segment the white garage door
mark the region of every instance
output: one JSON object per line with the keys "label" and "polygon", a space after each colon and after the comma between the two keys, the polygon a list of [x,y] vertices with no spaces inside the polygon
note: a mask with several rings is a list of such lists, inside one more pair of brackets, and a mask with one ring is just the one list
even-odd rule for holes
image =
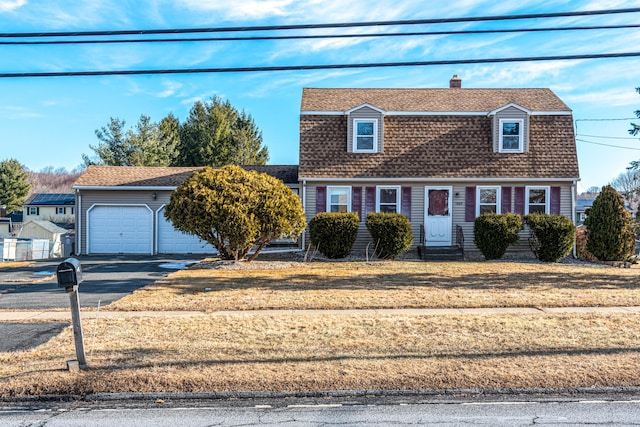
{"label": "white garage door", "polygon": [[158,223],[158,253],[167,254],[210,254],[217,253],[217,249],[193,235],[184,233],[174,228],[171,222],[166,219],[164,215],[164,207],[157,213]]}
{"label": "white garage door", "polygon": [[145,206],[94,206],[88,212],[88,253],[97,254],[152,254],[152,211]]}

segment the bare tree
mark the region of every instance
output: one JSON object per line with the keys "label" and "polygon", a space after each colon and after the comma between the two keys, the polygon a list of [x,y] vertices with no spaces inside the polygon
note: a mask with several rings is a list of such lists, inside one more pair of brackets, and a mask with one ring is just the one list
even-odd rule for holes
{"label": "bare tree", "polygon": [[640,172],[634,169],[628,169],[610,182],[610,185],[624,198],[625,204],[629,205],[636,212],[640,199]]}

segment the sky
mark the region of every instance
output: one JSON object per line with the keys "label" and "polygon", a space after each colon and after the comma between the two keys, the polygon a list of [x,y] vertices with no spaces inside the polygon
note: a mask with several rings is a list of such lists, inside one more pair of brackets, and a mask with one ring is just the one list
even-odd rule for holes
{"label": "sky", "polygon": [[[195,101],[220,96],[251,115],[260,129],[270,154],[269,164],[298,164],[300,100],[303,87],[414,87],[445,88],[453,74],[457,74],[466,88],[549,87],[573,110],[581,178],[577,190],[605,185],[625,170],[630,161],[640,159],[640,141],[627,133],[636,111],[640,109],[640,56],[636,57],[490,64],[473,64],[328,70],[112,76],[0,78],[0,160],[15,158],[32,172],[49,167],[73,169],[82,164],[82,154],[95,155],[90,146],[99,144],[94,132],[107,124],[112,116],[126,121],[127,128],[134,126],[142,113],[157,122],[170,113],[184,121]],[[579,31],[287,40],[58,45],[0,45],[0,73],[247,67],[423,61],[637,52],[640,44],[640,28]],[[488,0],[395,0],[246,0],[241,2],[213,0],[0,0],[0,31],[4,33],[132,30],[259,26],[407,20],[582,11],[640,7],[640,0],[526,0],[503,2]],[[424,31],[618,25],[640,23],[640,13],[491,22],[307,30],[273,32],[186,34],[181,37],[313,34],[352,34]],[[0,41],[45,40],[4,38]]]}

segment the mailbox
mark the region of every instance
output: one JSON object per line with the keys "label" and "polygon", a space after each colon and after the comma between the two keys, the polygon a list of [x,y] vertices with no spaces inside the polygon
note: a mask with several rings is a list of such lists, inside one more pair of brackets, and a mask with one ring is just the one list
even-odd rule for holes
{"label": "mailbox", "polygon": [[80,262],[76,259],[72,258],[68,258],[63,262],[58,265],[56,273],[57,277],[58,287],[63,288],[76,288],[82,281],[82,272]]}

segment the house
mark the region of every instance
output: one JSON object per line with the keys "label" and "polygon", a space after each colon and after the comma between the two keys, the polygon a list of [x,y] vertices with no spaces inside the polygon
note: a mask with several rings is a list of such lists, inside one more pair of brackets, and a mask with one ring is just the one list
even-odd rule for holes
{"label": "house", "polygon": [[23,217],[25,223],[29,221],[38,220],[50,221],[59,225],[66,224],[72,224],[75,220],[75,194],[34,193],[30,196],[23,205]]}
{"label": "house", "polygon": [[[320,212],[357,212],[362,220],[354,250],[362,250],[373,244],[363,222],[369,212],[401,212],[411,219],[415,245],[448,247],[463,242],[465,250],[478,250],[473,243],[473,225],[476,217],[485,212],[526,214],[536,212],[559,214],[574,219],[576,186],[579,176],[571,109],[548,88],[487,89],[462,88],[460,79],[454,75],[449,88],[395,89],[303,88],[301,103],[299,173],[303,202],[308,220]],[[529,250],[526,237],[515,249]]]}
{"label": "house", "polygon": [[[89,166],[72,187],[76,192],[76,239],[75,246],[77,254],[195,254],[214,253],[215,249],[195,236],[179,232],[164,216],[165,206],[169,203],[171,192],[200,167],[154,167],[116,166]],[[267,173],[281,180],[297,194],[299,187],[296,166],[265,165],[267,166],[245,166],[246,169]]]}
{"label": "house", "polygon": [[[575,220],[576,224],[581,225],[583,224],[585,220],[589,213],[589,212],[593,205],[595,198],[585,199],[580,198],[576,200],[576,216]],[[632,215],[634,214],[632,207],[629,205],[625,205],[625,209]]]}

